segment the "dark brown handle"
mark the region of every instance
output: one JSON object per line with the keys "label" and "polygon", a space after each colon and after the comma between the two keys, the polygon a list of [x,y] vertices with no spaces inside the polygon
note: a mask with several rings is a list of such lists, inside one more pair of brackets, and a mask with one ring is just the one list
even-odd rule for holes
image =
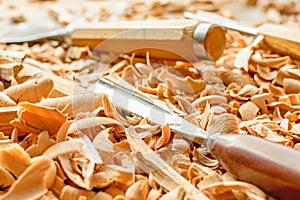
{"label": "dark brown handle", "polygon": [[257,137],[248,135],[227,134],[223,134],[212,141],[216,144],[212,148],[211,152],[220,162],[226,170],[233,174],[237,179],[251,183],[259,187],[272,196],[281,199],[300,199],[300,152],[294,149],[278,144],[273,143]]}

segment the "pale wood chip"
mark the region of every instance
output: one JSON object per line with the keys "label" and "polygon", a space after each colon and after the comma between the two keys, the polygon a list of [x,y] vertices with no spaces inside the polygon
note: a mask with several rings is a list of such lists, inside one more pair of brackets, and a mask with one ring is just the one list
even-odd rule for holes
{"label": "pale wood chip", "polygon": [[293,79],[289,78],[285,78],[284,80],[283,78],[283,87],[286,94],[295,94],[300,93],[300,80]]}
{"label": "pale wood chip", "polygon": [[104,188],[112,184],[115,180],[118,175],[118,172],[115,170],[108,167],[104,166],[98,172],[94,173],[91,182],[91,186],[97,188]]}
{"label": "pale wood chip", "polygon": [[194,162],[189,166],[188,176],[190,180],[191,180],[196,177],[199,176],[205,177],[205,176],[214,174],[215,173],[214,170],[208,167],[198,164]]}
{"label": "pale wood chip", "polygon": [[79,189],[75,187],[69,185],[65,185],[67,186],[64,186],[59,196],[59,199],[63,200],[76,199],[92,199],[94,197],[95,193],[96,192],[84,190],[83,189]]}
{"label": "pale wood chip", "polygon": [[182,139],[180,139],[174,138],[172,141],[172,148],[171,146],[172,150],[174,150],[175,152],[184,153],[182,154],[187,154],[189,155],[191,151],[190,145],[186,140]]}
{"label": "pale wood chip", "polygon": [[179,187],[175,189],[160,197],[162,198],[159,199],[164,200],[170,200],[168,199],[180,200],[182,199],[185,193],[184,189],[181,187]]}
{"label": "pale wood chip", "polygon": [[91,200],[101,200],[99,199],[108,200],[113,200],[113,197],[109,194],[101,191],[99,192],[98,192],[93,196]]}
{"label": "pale wood chip", "polygon": [[162,70],[158,75],[158,79],[163,82],[166,80],[168,80],[172,83],[175,88],[184,92],[188,94],[196,94],[202,91],[206,86],[206,85],[205,81],[201,80],[196,80],[188,76],[187,76],[184,78],[172,73],[167,71],[168,70]]}
{"label": "pale wood chip", "polygon": [[293,69],[295,67],[293,66],[286,65],[288,66],[284,67],[283,67],[279,69],[276,77],[273,81],[273,83],[275,83],[282,86],[283,84],[283,80],[287,78],[298,79],[300,78],[296,75],[292,74],[288,72],[289,69]]}
{"label": "pale wood chip", "polygon": [[243,192],[246,196],[252,197],[255,196],[255,199],[259,199],[262,200],[266,198],[266,196],[264,192],[262,191],[257,187],[251,184],[243,182],[237,181],[233,181],[229,182],[219,182],[212,184],[208,185],[208,186],[201,189],[205,194],[214,199],[215,199],[214,196],[219,196],[217,195],[223,194],[229,191],[236,190]]}
{"label": "pale wood chip", "polygon": [[[198,182],[196,186],[201,190],[203,188],[207,187],[209,185],[216,183],[223,181],[222,180],[221,176],[216,172],[213,173],[208,175],[204,177],[200,177],[200,181]],[[195,177],[193,181],[196,179],[198,179],[198,177]]]}
{"label": "pale wood chip", "polygon": [[[55,180],[56,169],[53,161],[45,157],[41,157],[36,160],[32,162],[18,178],[4,195],[0,196],[0,200],[29,199],[36,199],[47,193],[48,189],[52,186]],[[30,187],[30,189],[27,188]]]}
{"label": "pale wood chip", "polygon": [[250,85],[249,86],[248,84],[244,86],[237,94],[237,95],[242,96],[250,96],[250,97],[258,93],[258,88],[256,86]]}
{"label": "pale wood chip", "polygon": [[23,67],[22,64],[26,56],[26,54],[25,52],[10,50],[5,50],[5,51],[1,49],[0,52],[0,69],[1,73],[0,74],[0,78],[7,81],[11,81],[11,78],[16,77]]}
{"label": "pale wood chip", "polygon": [[257,106],[261,109],[262,113],[267,114],[269,113],[269,111],[267,107],[266,101],[272,100],[271,99],[271,94],[269,93],[264,93],[262,94],[257,94],[253,96],[250,98],[251,102],[255,103],[256,107]]}
{"label": "pale wood chip", "polygon": [[210,133],[238,133],[239,127],[238,129],[239,121],[239,120],[237,116],[232,114],[225,113],[218,116],[213,116],[208,123],[206,130]]}
{"label": "pale wood chip", "polygon": [[262,78],[265,80],[270,81],[276,78],[278,72],[277,71],[277,70],[270,71],[272,70],[269,68],[262,67],[258,66],[257,69],[257,74]]}
{"label": "pale wood chip", "polygon": [[196,107],[204,107],[207,103],[212,104],[220,104],[227,103],[227,101],[226,97],[218,95],[211,95],[209,96],[201,97],[192,102],[192,105]]}
{"label": "pale wood chip", "polygon": [[148,197],[147,195],[147,200],[156,200],[160,198],[162,194],[160,193],[163,193],[159,190],[155,189],[151,189],[149,192]]}
{"label": "pale wood chip", "polygon": [[26,153],[27,152],[29,153],[31,157],[35,157],[43,154],[43,152],[56,143],[54,139],[50,138],[48,132],[46,131],[42,131],[38,136],[38,138],[37,143],[32,145],[26,149]]}
{"label": "pale wood chip", "polygon": [[228,85],[233,82],[242,87],[248,84],[252,85],[256,85],[254,81],[251,77],[241,74],[236,73],[231,71],[224,71],[226,72],[222,72],[221,75],[222,79],[226,85]]}
{"label": "pale wood chip", "polygon": [[248,66],[250,58],[253,53],[253,47],[257,46],[264,38],[263,35],[258,35],[253,41],[250,45],[240,50],[239,51],[236,57],[234,62],[234,66],[237,68],[242,68],[246,71],[248,71]]}
{"label": "pale wood chip", "polygon": [[145,180],[139,180],[131,185],[126,191],[125,196],[129,198],[129,199],[136,200],[146,200],[147,197],[149,192],[149,186],[147,181]]}
{"label": "pale wood chip", "polygon": [[274,96],[279,97],[285,94],[283,88],[275,86],[272,84],[268,84],[268,88],[269,92],[270,93]]}
{"label": "pale wood chip", "polygon": [[44,107],[37,105],[29,103],[23,103],[18,104],[23,108],[19,114],[18,119],[13,120],[11,123],[13,126],[17,127],[21,130],[36,133],[34,134],[39,134],[40,132],[45,130],[49,132],[50,135],[54,135],[67,120],[67,117],[60,112],[55,109]]}
{"label": "pale wood chip", "polygon": [[283,120],[283,117],[281,115],[280,108],[279,107],[275,107],[272,117],[273,121],[275,121],[279,122]]}
{"label": "pale wood chip", "polygon": [[176,96],[176,98],[178,101],[178,103],[181,108],[181,110],[182,110],[188,114],[192,114],[196,112],[197,112],[197,110],[189,101],[182,97],[178,96]]}
{"label": "pale wood chip", "polygon": [[240,106],[239,111],[239,112],[241,116],[243,121],[252,120],[255,118],[259,110],[259,107],[258,107],[253,103],[249,101],[249,102],[246,103]]}
{"label": "pale wood chip", "polygon": [[285,65],[290,61],[290,57],[288,56],[281,57],[279,56],[276,58],[265,58],[258,62],[259,65],[265,67],[269,67],[271,68],[278,69]]}

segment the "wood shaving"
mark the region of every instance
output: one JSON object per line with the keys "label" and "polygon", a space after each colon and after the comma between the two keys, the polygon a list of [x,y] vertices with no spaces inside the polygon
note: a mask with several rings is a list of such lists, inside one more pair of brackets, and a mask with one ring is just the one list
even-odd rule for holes
{"label": "wood shaving", "polygon": [[41,78],[43,79],[28,81],[24,83],[9,87],[3,92],[6,94],[17,103],[27,101],[33,103],[41,102],[42,98],[47,98],[50,94],[54,86],[54,83],[52,79],[46,78]]}
{"label": "wood shaving", "polygon": [[[115,106],[106,95],[89,93],[86,88],[97,82],[99,76],[106,76],[127,87],[135,90],[145,98],[185,119],[211,133],[230,133],[251,135],[300,150],[300,130],[300,83],[299,60],[283,53],[279,54],[269,47],[261,35],[255,38],[227,29],[226,34],[227,41],[224,55],[215,63],[208,61],[189,63],[182,61],[154,60],[149,53],[144,58],[133,55],[122,55],[108,65],[114,55],[101,54],[86,47],[74,46],[67,41],[42,41],[37,43],[0,45],[0,107],[0,151],[0,199],[113,199],[117,200],[144,199],[274,199],[252,184],[235,180],[211,154],[201,145],[187,139],[170,129],[170,125],[157,125],[146,119]],[[99,6],[94,2],[85,2],[80,11],[88,21],[131,19],[173,18],[182,17],[182,12],[202,10],[212,11],[234,18],[234,13],[225,10],[225,1],[190,0],[192,1],[135,1],[124,4],[121,12],[112,12],[111,7]],[[300,23],[298,4],[266,1],[261,2],[247,1],[246,4],[264,8],[267,17],[259,22],[285,23],[296,26]],[[71,7],[60,6],[59,2],[47,2],[48,14],[63,26],[71,25],[77,12]]]}

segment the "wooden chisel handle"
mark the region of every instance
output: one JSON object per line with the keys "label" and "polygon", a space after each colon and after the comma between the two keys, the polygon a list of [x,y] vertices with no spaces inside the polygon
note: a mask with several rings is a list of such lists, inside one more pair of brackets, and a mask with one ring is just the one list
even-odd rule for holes
{"label": "wooden chisel handle", "polygon": [[222,56],[225,46],[225,34],[223,28],[218,25],[200,23],[195,20],[182,19],[178,20],[158,20],[136,21],[128,21],[106,22],[87,24],[75,28],[71,36],[72,41],[74,45],[87,45],[95,50],[122,54],[134,52],[137,56],[145,56],[146,52],[150,53],[151,58],[157,58],[173,60],[185,60],[192,62],[205,58],[216,60]]}
{"label": "wooden chisel handle", "polygon": [[299,28],[291,27],[280,25],[268,24],[264,24],[266,25],[262,25],[259,29],[260,29],[259,33],[263,35],[264,35],[264,41],[276,52],[277,52],[281,54],[288,55],[296,59],[300,60],[300,35]]}
{"label": "wooden chisel handle", "polygon": [[207,143],[207,148],[211,147],[211,152],[227,171],[234,175],[238,179],[251,183],[263,189],[267,193],[282,200],[300,199],[300,152],[294,149],[278,144],[273,143],[257,137],[249,135],[229,134],[216,134],[211,136]]}
{"label": "wooden chisel handle", "polygon": [[218,24],[223,27],[254,35],[260,34],[264,35],[264,40],[275,52],[290,56],[296,59],[300,60],[300,40],[299,27],[293,27],[282,25],[269,24],[265,24],[257,28],[256,27],[241,25],[237,21],[229,19],[217,14],[209,12],[203,11],[198,11],[197,14],[186,12],[184,13],[184,17],[197,20],[208,23],[214,23]]}

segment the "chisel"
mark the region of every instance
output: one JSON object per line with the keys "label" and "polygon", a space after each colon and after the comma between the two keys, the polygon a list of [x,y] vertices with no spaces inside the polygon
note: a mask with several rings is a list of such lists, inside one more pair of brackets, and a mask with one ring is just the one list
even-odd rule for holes
{"label": "chisel", "polygon": [[237,30],[238,31],[252,35],[256,35],[260,34],[264,36],[264,41],[276,52],[281,54],[288,55],[296,59],[300,60],[300,40],[299,27],[294,27],[282,25],[269,24],[265,24],[259,27],[254,27],[242,25],[233,20],[223,17],[217,14],[204,11],[198,11],[196,14],[188,12],[185,12],[184,15],[187,18],[198,20],[202,22],[219,24],[219,25],[229,29]]}
{"label": "chisel", "polygon": [[196,20],[188,19],[171,19],[169,20],[146,20],[124,21],[116,21],[93,23],[82,23],[75,25],[70,25],[66,27],[55,30],[44,30],[37,25],[30,27],[24,27],[20,31],[16,31],[8,34],[0,38],[0,43],[16,43],[34,41],[48,38],[63,37],[68,36],[73,45],[82,46],[89,46],[92,50],[100,52],[113,53],[120,55],[128,53],[133,53],[137,56],[145,57],[146,53],[150,53],[151,58],[170,60],[184,60],[190,62],[194,62],[205,59],[218,60],[223,54],[225,47],[225,33],[223,28],[218,25],[206,23],[200,23]]}
{"label": "chisel", "polygon": [[204,145],[211,153],[222,165],[222,166],[236,178],[243,181],[251,183],[259,187],[269,194],[276,198],[282,199],[299,199],[300,189],[300,170],[299,166],[300,158],[300,152],[294,149],[278,144],[273,143],[257,137],[249,135],[231,134],[211,134],[203,130],[191,123],[176,115],[171,113],[152,103],[148,100],[141,97],[136,93],[120,86],[109,80],[101,78],[94,89],[95,93],[102,93],[107,94],[110,100],[117,106],[148,119],[151,121],[160,125],[169,124],[173,131],[180,133],[186,138]]}

